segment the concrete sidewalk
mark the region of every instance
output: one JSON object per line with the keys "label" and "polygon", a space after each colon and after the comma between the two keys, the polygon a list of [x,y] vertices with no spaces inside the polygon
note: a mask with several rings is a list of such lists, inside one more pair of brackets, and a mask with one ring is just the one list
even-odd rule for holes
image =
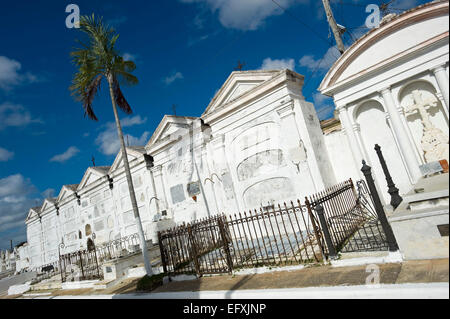
{"label": "concrete sidewalk", "polygon": [[[228,275],[205,277],[189,281],[174,281],[156,289],[154,292],[201,291],[255,289],[303,288],[308,287],[339,286],[365,285],[367,277],[373,273],[374,269],[368,269],[367,265],[344,267],[333,267],[328,265],[326,266],[312,267],[293,271],[282,271],[259,274],[239,275],[232,276]],[[379,270],[379,284],[425,283],[449,282],[449,259],[436,259],[432,260],[410,261],[399,263],[378,264]]]}
{"label": "concrete sidewalk", "polygon": [[[176,292],[184,296],[199,296],[207,292],[212,293],[217,292],[219,297],[224,291],[228,295],[235,294],[239,291],[238,295],[250,291],[276,291],[280,290],[306,288],[337,287],[348,286],[356,288],[357,286],[366,287],[368,276],[373,276],[375,271],[379,273],[379,284],[398,286],[405,284],[418,284],[441,283],[445,285],[448,292],[449,272],[449,259],[442,259],[424,260],[377,264],[376,267],[365,265],[338,267],[327,265],[308,267],[300,269],[273,271],[265,273],[234,275],[225,274],[184,281],[172,281],[154,290],[150,295],[171,296],[176,299]],[[138,279],[125,279],[115,286],[102,290],[87,289],[71,290],[59,290],[47,291],[45,297],[68,296],[72,297],[76,295],[81,297],[114,295],[129,294],[136,294],[136,289]],[[368,297],[377,295],[377,293],[370,292]],[[440,290],[442,294],[442,286],[438,286]],[[426,286],[418,285],[417,288]]]}
{"label": "concrete sidewalk", "polygon": [[221,290],[215,291],[195,291],[147,293],[143,293],[108,295],[80,295],[76,296],[72,295],[62,296],[36,296],[32,299],[182,299],[186,300],[195,299],[449,299],[449,283],[431,283],[425,284],[421,284],[397,284],[391,285],[357,286],[321,287],[299,288],[275,289],[251,289],[228,291]]}

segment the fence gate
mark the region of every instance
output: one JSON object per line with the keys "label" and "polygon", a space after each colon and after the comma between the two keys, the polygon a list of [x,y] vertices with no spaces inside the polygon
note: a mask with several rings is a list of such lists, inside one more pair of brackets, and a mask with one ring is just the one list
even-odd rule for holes
{"label": "fence gate", "polygon": [[101,268],[98,263],[96,250],[94,245],[91,249],[81,250],[76,252],[60,255],[59,260],[61,274],[61,278],[62,282],[71,281],[76,281],[98,279],[103,279],[103,273]]}
{"label": "fence gate", "polygon": [[230,252],[230,235],[223,215],[218,215],[208,219],[204,219],[192,224],[184,224],[173,229],[158,234],[161,253],[162,264],[165,272],[177,274],[186,273],[196,274],[200,276],[205,274],[226,273],[231,273],[232,269],[232,264]]}
{"label": "fence gate", "polygon": [[356,182],[356,187],[351,179],[336,186],[339,187],[332,187],[307,199],[307,205],[315,211],[321,221],[320,222],[326,249],[327,255],[332,256],[339,252],[353,252],[374,251],[389,250],[389,245],[387,239],[378,215],[375,208],[373,198],[364,180],[360,180]]}
{"label": "fence gate", "polygon": [[356,181],[357,202],[360,207],[361,214],[364,216],[364,222],[358,230],[353,235],[342,249],[342,252],[375,251],[388,250],[389,248],[388,242],[379,218],[375,210],[372,194],[370,193],[364,180]]}

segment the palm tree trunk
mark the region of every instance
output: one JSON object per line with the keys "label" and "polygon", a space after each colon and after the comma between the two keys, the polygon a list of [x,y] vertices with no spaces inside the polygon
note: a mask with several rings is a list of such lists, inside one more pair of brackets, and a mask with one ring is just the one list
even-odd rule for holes
{"label": "palm tree trunk", "polygon": [[121,146],[122,158],[124,165],[125,172],[132,206],[135,218],[135,221],[138,228],[138,233],[140,238],[142,253],[144,259],[144,263],[147,276],[152,276],[152,270],[149,259],[147,247],[140,217],[135,194],[134,187],[130,170],[126,149],[121,126],[118,114],[114,96],[112,75],[108,75],[107,79],[109,84],[110,93],[114,114],[119,138]]}

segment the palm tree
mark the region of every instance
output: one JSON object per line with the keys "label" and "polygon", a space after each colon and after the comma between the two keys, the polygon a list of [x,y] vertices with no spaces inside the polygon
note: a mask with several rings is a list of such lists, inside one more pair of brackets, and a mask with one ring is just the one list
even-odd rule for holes
{"label": "palm tree", "polygon": [[131,61],[125,61],[115,49],[115,44],[119,36],[114,29],[103,23],[102,18],[95,18],[93,14],[91,17],[87,16],[80,17],[80,30],[88,36],[89,43],[78,41],[82,47],[72,52],[73,62],[79,71],[74,75],[70,89],[77,100],[82,103],[85,113],[92,120],[99,121],[94,112],[92,104],[103,79],[107,81],[113,109],[116,125],[121,147],[122,157],[132,205],[140,239],[145,268],[148,276],[152,276],[152,270],[149,261],[147,247],[140,218],[134,189],[125,145],[121,126],[116,105],[127,114],[131,114],[132,111],[121,90],[120,84],[124,84],[133,85],[138,83],[138,79],[130,73],[136,69],[136,65]]}

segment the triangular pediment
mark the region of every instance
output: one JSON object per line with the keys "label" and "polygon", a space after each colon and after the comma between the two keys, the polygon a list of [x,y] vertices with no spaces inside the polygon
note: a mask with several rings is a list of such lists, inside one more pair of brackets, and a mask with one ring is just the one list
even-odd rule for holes
{"label": "triangular pediment", "polygon": [[40,210],[40,213],[44,212],[48,209],[50,209],[55,208],[56,198],[52,199],[48,198],[46,199],[45,199],[42,206]]}
{"label": "triangular pediment", "polygon": [[152,136],[148,143],[147,142],[146,148],[150,147],[150,146],[171,138],[171,137],[176,138],[180,135],[183,135],[189,132],[189,127],[196,118],[197,117],[175,116],[169,115],[165,115]]}
{"label": "triangular pediment", "polygon": [[[105,176],[107,171],[101,170],[93,167],[89,167],[85,172],[85,173],[82,179],[77,188],[77,190],[80,190],[85,187],[95,182],[99,179]],[[109,171],[109,166],[108,169]]]}
{"label": "triangular pediment", "polygon": [[[128,147],[126,148],[128,160],[128,162],[131,162],[136,159],[140,158],[146,153],[144,147],[140,147],[132,146],[133,147]],[[112,173],[114,171],[123,167],[122,153],[123,152],[119,151],[108,173]]]}
{"label": "triangular pediment", "polygon": [[31,219],[39,217],[39,213],[41,208],[41,206],[36,207],[30,208],[29,212],[27,216],[26,221],[31,220]]}
{"label": "triangular pediment", "polygon": [[69,185],[63,185],[57,198],[57,202],[60,202],[66,198],[70,196],[75,192],[78,185],[76,184],[73,184]]}
{"label": "triangular pediment", "polygon": [[251,91],[263,83],[269,80],[282,71],[278,70],[258,70],[254,71],[233,71],[219,90],[218,90],[203,114],[204,115],[208,114],[232,101],[237,99],[246,93]]}

